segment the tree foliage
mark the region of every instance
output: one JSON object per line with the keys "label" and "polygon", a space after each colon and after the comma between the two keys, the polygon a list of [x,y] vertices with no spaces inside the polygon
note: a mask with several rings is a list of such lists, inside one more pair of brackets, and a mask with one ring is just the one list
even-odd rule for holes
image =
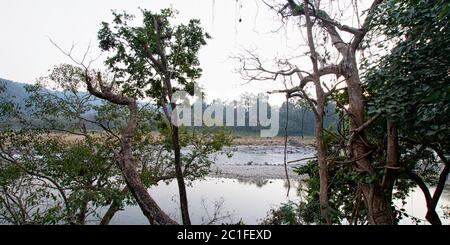
{"label": "tree foliage", "polygon": [[98,34],[100,48],[111,54],[106,61],[107,66],[115,75],[115,82],[120,84],[122,92],[133,96],[159,98],[164,95],[163,86],[165,73],[170,73],[170,79],[177,82],[181,89],[193,94],[195,80],[201,76],[202,70],[199,66],[198,52],[202,46],[206,45],[206,40],[211,37],[201,28],[199,20],[193,19],[187,24],[181,24],[174,27],[171,22],[177,13],[171,9],[164,9],[157,13],[142,9],[143,21],[141,26],[136,27],[129,24],[135,17],[129,14],[113,12],[114,19],[111,24],[103,22]]}
{"label": "tree foliage", "polygon": [[[105,101],[101,102],[88,93],[84,92],[83,71],[74,66],[63,64],[54,68],[48,76],[38,79],[37,83],[26,88],[29,93],[27,104],[31,118],[19,130],[7,129],[0,131],[0,171],[1,175],[0,192],[0,219],[1,223],[26,224],[74,224],[97,223],[101,220],[105,209],[113,205],[117,206],[119,211],[129,205],[136,205],[136,201],[128,191],[123,192],[125,183],[118,167],[116,153],[120,146],[120,133],[126,126],[129,112],[125,108]],[[154,105],[142,103],[139,108],[139,123],[133,135],[134,157],[137,169],[144,184],[148,188],[162,181],[172,181],[175,177],[172,147],[168,123]],[[223,146],[231,144],[232,137],[227,131],[218,129],[213,132],[199,129],[195,130],[183,129],[180,134],[180,144],[187,150],[182,159],[186,180],[192,180],[205,177],[209,172],[212,161],[208,155],[221,151]]]}
{"label": "tree foliage", "polygon": [[448,125],[450,112],[450,83],[449,76],[450,58],[448,54],[450,50],[450,38],[449,23],[450,13],[448,9],[449,4],[444,1],[387,1],[384,6],[383,11],[377,18],[376,27],[376,32],[385,35],[387,39],[395,39],[394,42],[388,42],[384,49],[389,49],[391,44],[395,46],[388,50],[388,54],[372,65],[366,77],[366,88],[371,94],[368,103],[371,107],[370,113],[384,112],[401,126],[401,131],[414,140],[426,144],[433,144],[444,150],[450,149],[449,142],[450,129]]}

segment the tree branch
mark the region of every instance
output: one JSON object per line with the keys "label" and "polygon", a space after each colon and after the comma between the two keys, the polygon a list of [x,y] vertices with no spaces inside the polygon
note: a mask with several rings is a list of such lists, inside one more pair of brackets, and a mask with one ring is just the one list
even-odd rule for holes
{"label": "tree branch", "polygon": [[350,45],[351,50],[354,51],[358,48],[364,37],[367,33],[369,30],[369,28],[375,14],[375,12],[377,8],[383,1],[384,0],[374,0],[371,6],[368,10],[368,14],[360,30],[360,32],[355,34],[355,38],[354,39]]}
{"label": "tree branch", "polygon": [[[309,82],[313,82],[313,77],[312,75],[308,75],[308,76],[301,78],[300,85],[289,89],[281,90],[277,90],[269,92],[268,91],[269,94],[282,93],[290,93],[290,94],[301,91]],[[341,69],[341,65],[330,65],[319,69],[317,73],[319,77],[327,75],[332,75],[341,76],[342,74]]]}
{"label": "tree branch", "polygon": [[[330,36],[333,44],[339,52],[343,55],[345,55],[348,49],[348,44],[345,43],[336,29],[337,26],[342,28],[343,30],[348,31],[356,32],[356,29],[348,27],[344,27],[344,26],[339,24],[335,21],[333,21],[329,17],[325,22],[323,18],[318,18],[320,20],[319,24],[325,29]],[[288,0],[289,7],[293,16],[302,16],[306,14],[305,8],[297,4],[292,0]],[[317,18],[318,13],[313,9],[307,8],[308,14]],[[324,11],[320,11],[324,16],[329,16]]]}

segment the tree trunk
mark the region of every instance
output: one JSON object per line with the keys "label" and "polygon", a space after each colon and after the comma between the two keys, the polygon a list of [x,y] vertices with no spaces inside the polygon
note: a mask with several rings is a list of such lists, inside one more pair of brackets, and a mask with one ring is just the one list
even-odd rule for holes
{"label": "tree trunk", "polygon": [[319,195],[321,214],[327,225],[332,223],[329,211],[328,188],[328,169],[327,165],[325,148],[323,134],[323,115],[316,117],[316,124],[315,129],[316,139],[317,157],[319,165],[320,190]]}
{"label": "tree trunk", "polygon": [[[316,123],[315,128],[317,152],[317,156],[319,165],[319,172],[320,184],[319,199],[322,219],[323,218],[326,224],[332,224],[330,213],[328,195],[328,169],[324,141],[323,131],[324,109],[326,102],[325,95],[320,80],[318,65],[318,56],[316,52],[312,31],[312,23],[310,18],[309,11],[305,11],[306,25],[307,29],[308,43],[310,49],[313,68],[313,81],[315,86],[317,101],[317,106],[315,111],[316,117]],[[304,6],[308,6],[308,0],[304,0]]]}
{"label": "tree trunk", "polygon": [[176,177],[178,185],[180,201],[180,205],[182,217],[183,224],[186,225],[190,225],[191,223],[188,208],[188,202],[185,182],[184,181],[184,175],[181,163],[181,153],[179,141],[179,131],[178,127],[173,125],[172,128],[172,140],[174,149],[175,157],[175,167]]}
{"label": "tree trunk", "polygon": [[151,224],[159,224],[163,225],[172,224],[178,224],[161,210],[157,204],[149,194],[142,181],[136,169],[136,166],[133,158],[131,141],[138,121],[138,110],[136,102],[134,102],[128,105],[130,116],[127,127],[122,136],[122,148],[119,163],[119,167],[121,170],[128,187],[133,196],[136,200],[142,211]]}
{"label": "tree trunk", "polygon": [[[350,149],[350,154],[353,159],[360,159],[356,161],[359,170],[373,176],[375,172],[371,163],[367,156],[361,157],[367,154],[370,150],[365,138],[364,131],[359,129],[364,124],[364,105],[363,96],[357,64],[354,53],[353,54],[349,52],[348,56],[344,57],[343,70],[346,80],[348,90],[349,102],[349,106],[348,110],[350,119],[350,135],[352,135],[356,132],[355,137],[351,137],[349,144]],[[394,224],[394,219],[390,203],[385,196],[377,181],[374,183],[362,183],[361,187],[365,203],[369,224]]]}
{"label": "tree trunk", "polygon": [[388,119],[387,122],[387,154],[386,159],[387,159],[385,171],[383,178],[382,187],[385,193],[387,199],[390,203],[392,199],[392,194],[395,181],[398,175],[398,170],[400,166],[398,155],[398,144],[397,129],[395,124],[392,120]]}
{"label": "tree trunk", "polygon": [[102,218],[99,224],[99,225],[106,226],[104,225],[109,225],[112,219],[116,213],[120,210],[120,206],[118,203],[114,202],[113,202],[107,211]]}
{"label": "tree trunk", "polygon": [[[109,225],[110,222],[114,216],[120,209],[121,204],[117,201],[113,200],[113,201],[106,213],[104,215],[99,225]],[[122,189],[121,194],[121,195],[126,196],[129,191],[129,188],[126,186]]]}
{"label": "tree trunk", "polygon": [[441,195],[445,187],[445,185],[448,175],[450,171],[450,165],[448,161],[445,157],[441,152],[437,152],[443,162],[445,163],[444,168],[441,173],[435,190],[433,195],[431,204],[428,208],[426,216],[426,218],[431,224],[435,224],[439,225],[442,224],[439,217],[436,212],[435,210],[439,201]]}
{"label": "tree trunk", "polygon": [[97,73],[97,80],[100,90],[96,89],[93,83],[94,79],[89,75],[89,71],[86,67],[84,76],[88,91],[93,95],[117,105],[127,106],[130,113],[126,129],[122,132],[121,147],[121,152],[116,155],[118,161],[118,165],[129,189],[144,214],[151,224],[172,225],[178,224],[167,215],[167,214],[162,211],[158,205],[149,194],[139,175],[133,156],[132,147],[132,139],[138,123],[139,113],[136,99],[113,93],[110,87],[105,86],[100,72]]}
{"label": "tree trunk", "polygon": [[440,225],[442,224],[438,214],[437,214],[435,210],[435,206],[429,190],[427,186],[420,176],[412,172],[407,173],[411,179],[418,185],[424,195],[426,202],[427,209],[426,218],[432,225]]}
{"label": "tree trunk", "polygon": [[88,203],[87,201],[83,201],[80,208],[79,212],[77,216],[77,224],[82,225],[84,225],[86,221],[86,215]]}
{"label": "tree trunk", "polygon": [[[383,0],[374,0],[368,12],[366,19],[361,28],[357,29],[342,26],[338,28],[342,30],[355,34],[350,44],[344,42],[336,28],[336,25],[328,21],[319,20],[318,24],[329,34],[332,44],[341,55],[343,59],[337,72],[338,75],[343,75],[346,79],[349,101],[349,106],[348,111],[350,119],[350,130],[349,151],[351,159],[357,159],[356,163],[359,170],[373,176],[375,172],[367,155],[369,151],[369,147],[366,142],[363,129],[358,129],[364,125],[364,109],[363,92],[361,86],[357,63],[355,56],[356,51],[370,27],[371,22],[376,9]],[[365,203],[369,222],[372,224],[393,224],[393,216],[390,204],[386,199],[382,190],[378,183],[362,183],[361,188]],[[313,40],[312,36],[310,15],[317,16],[319,12],[309,8],[308,0],[303,0],[303,7],[301,8],[292,0],[286,0],[293,16],[300,16],[304,15],[306,18],[311,57],[313,59],[314,71],[315,76],[318,76],[317,61],[317,56],[315,53]],[[317,87],[318,78],[313,78]],[[333,70],[332,74],[336,74]],[[315,18],[316,21],[320,18]],[[356,137],[352,136],[356,134]]]}

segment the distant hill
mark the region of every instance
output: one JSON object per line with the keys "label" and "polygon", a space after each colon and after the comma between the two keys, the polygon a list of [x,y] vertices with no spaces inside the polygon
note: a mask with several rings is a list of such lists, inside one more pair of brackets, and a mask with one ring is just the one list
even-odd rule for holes
{"label": "distant hill", "polygon": [[[4,93],[2,95],[3,97],[7,97],[13,102],[19,105],[22,109],[25,108],[25,104],[27,99],[28,99],[29,95],[26,90],[25,87],[31,84],[22,83],[9,80],[0,78],[0,84],[4,85],[6,89]],[[95,99],[92,103],[96,105],[99,105],[103,102],[99,99]],[[50,92],[56,95],[61,95],[61,92],[57,91],[52,91]],[[79,92],[80,96],[86,94],[86,92]]]}
{"label": "distant hill", "polygon": [[[290,103],[289,110],[289,118],[288,129],[289,135],[314,135],[315,116],[311,109],[297,107]],[[4,97],[20,106],[22,109],[26,111],[26,101],[29,96],[25,88],[27,84],[4,79],[0,79],[0,84],[2,84],[6,87],[6,91],[0,96]],[[327,128],[334,125],[334,130],[339,118],[335,113],[335,105],[331,102],[326,109],[326,116],[324,119],[324,127]],[[286,123],[286,103],[283,103],[280,110],[279,120],[280,130],[279,134],[283,135],[285,131],[281,129]],[[258,133],[262,127],[255,127],[245,126],[243,127],[234,127],[235,131],[241,134],[252,133]],[[86,118],[94,118],[96,112],[92,111],[85,114]],[[101,105],[104,101],[97,99],[91,102],[96,105]],[[62,96],[62,93],[58,91],[50,91],[56,95]],[[81,94],[86,94],[86,92],[78,92]],[[139,104],[143,105],[147,103],[141,102]],[[155,106],[153,110],[158,110]]]}
{"label": "distant hill", "polygon": [[29,96],[25,89],[26,84],[0,78],[0,82],[4,87],[5,85],[5,90],[3,94],[2,93],[2,97],[7,97],[15,103],[19,105],[23,108],[24,105],[26,100]]}
{"label": "distant hill", "polygon": [[[4,90],[1,94],[1,99],[11,102],[18,106],[22,112],[24,116],[29,116],[28,118],[36,125],[40,125],[42,122],[38,119],[32,117],[30,113],[31,113],[31,108],[26,107],[26,103],[30,95],[26,90],[26,86],[31,84],[22,83],[0,78],[0,86],[4,88]],[[86,112],[83,116],[91,120],[95,118],[96,112],[93,110]],[[57,91],[48,90],[45,92],[48,92],[59,97],[63,96],[63,92]],[[101,99],[95,99],[90,102],[94,105],[100,105],[104,103]],[[22,128],[21,124],[9,121],[11,127],[18,128]],[[88,125],[88,129],[97,129],[97,127],[93,125]],[[78,92],[79,95],[82,96],[87,94],[87,92]]]}

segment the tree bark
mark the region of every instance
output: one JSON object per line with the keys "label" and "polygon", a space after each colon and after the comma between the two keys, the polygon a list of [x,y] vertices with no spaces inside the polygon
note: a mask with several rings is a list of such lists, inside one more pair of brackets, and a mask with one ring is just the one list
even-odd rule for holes
{"label": "tree bark", "polygon": [[80,207],[79,213],[77,215],[77,224],[82,225],[84,225],[86,221],[86,215],[88,203],[87,201],[83,201]]}
{"label": "tree bark", "polygon": [[133,157],[131,140],[138,121],[138,109],[135,101],[128,105],[130,116],[127,127],[123,133],[122,140],[122,148],[119,162],[119,166],[124,176],[124,178],[131,192],[144,214],[148,219],[151,224],[159,224],[163,225],[172,224],[177,224],[168,215],[164,213],[150,195],[142,182],[138,173],[136,167]]}
{"label": "tree bark", "polygon": [[426,219],[432,224],[441,224],[440,220],[435,210],[439,201],[441,195],[445,187],[445,185],[448,175],[450,171],[450,164],[448,160],[443,153],[443,152],[438,149],[434,149],[444,164],[444,167],[440,174],[438,182],[432,198],[432,202],[428,209],[426,216]]}
{"label": "tree bark", "polygon": [[[316,117],[316,124],[315,128],[317,153],[317,157],[319,165],[319,175],[320,183],[319,198],[320,204],[321,214],[326,224],[332,224],[329,208],[328,191],[328,169],[325,149],[323,131],[324,133],[323,126],[323,114]],[[323,112],[323,106],[322,108],[322,114]],[[317,104],[320,105],[320,103]]]}
{"label": "tree bark", "polygon": [[176,177],[178,185],[180,201],[180,205],[182,217],[183,224],[185,225],[189,225],[191,224],[188,207],[188,203],[186,187],[184,180],[184,175],[181,162],[181,151],[179,143],[179,131],[178,127],[173,125],[172,128],[172,140],[174,149],[175,157],[175,167]]}
{"label": "tree bark", "polygon": [[384,176],[383,175],[382,187],[384,191],[389,202],[391,202],[392,198],[392,194],[394,186],[395,181],[398,175],[398,170],[400,166],[398,155],[398,142],[397,129],[395,124],[392,120],[388,119],[387,122],[387,152],[386,161],[387,159],[386,166]]}
{"label": "tree bark", "polygon": [[176,176],[178,186],[180,202],[180,208],[182,217],[182,221],[184,225],[190,225],[191,223],[189,214],[188,201],[186,187],[184,179],[184,172],[182,167],[181,156],[181,150],[179,136],[179,127],[172,122],[172,118],[165,104],[167,99],[165,96],[167,96],[169,101],[170,106],[172,111],[176,110],[178,104],[172,102],[173,96],[173,91],[171,81],[171,75],[170,73],[165,76],[163,85],[165,89],[165,94],[162,99],[163,109],[167,119],[170,124],[171,122],[171,136],[174,153],[175,174]]}
{"label": "tree bark", "polygon": [[[315,131],[316,137],[317,157],[319,165],[319,173],[320,183],[319,200],[320,204],[321,214],[326,224],[332,224],[330,213],[329,203],[328,196],[328,169],[324,141],[323,129],[324,113],[324,109],[326,101],[325,95],[321,84],[319,74],[317,54],[315,48],[314,41],[312,33],[312,23],[310,18],[309,11],[305,11],[306,22],[307,30],[308,42],[311,54],[311,59],[313,66],[313,81],[315,85],[316,95],[317,96],[316,119]],[[308,6],[308,0],[304,0],[304,6]]]}
{"label": "tree bark", "polygon": [[143,183],[137,170],[137,167],[133,158],[132,145],[132,138],[138,122],[139,114],[136,99],[114,94],[111,89],[103,84],[102,77],[100,73],[97,74],[97,80],[100,90],[94,87],[92,83],[93,79],[89,74],[89,72],[86,68],[85,73],[85,81],[89,92],[96,97],[107,100],[114,104],[126,106],[128,107],[130,113],[126,129],[122,132],[121,147],[121,152],[117,155],[119,168],[130,191],[140,207],[143,213],[147,218],[151,224],[171,225],[178,224],[159,208],[159,206],[149,194]]}
{"label": "tree bark", "polygon": [[[107,211],[102,218],[99,225],[109,225],[110,222],[114,216],[120,209],[120,203],[114,200]],[[125,196],[129,191],[128,187],[126,186],[122,189],[121,194]]]}
{"label": "tree bark", "polygon": [[[349,100],[349,106],[348,110],[350,119],[350,125],[349,129],[351,135],[358,131],[355,137],[351,137],[349,144],[351,157],[354,159],[360,159],[356,161],[358,169],[370,175],[374,175],[375,172],[371,163],[367,156],[363,157],[366,153],[370,151],[364,134],[364,130],[359,130],[364,123],[364,107],[363,94],[361,86],[360,78],[356,60],[354,53],[349,52],[343,61],[343,70],[347,85]],[[390,203],[385,196],[380,186],[376,183],[361,183],[361,187],[365,203],[369,224],[394,224],[394,219]]]}
{"label": "tree bark", "polygon": [[435,206],[433,202],[433,199],[427,186],[420,176],[412,172],[411,171],[408,175],[419,187],[424,195],[426,202],[427,209],[426,218],[432,225],[440,225],[442,224],[440,219],[438,215],[435,210]]}

